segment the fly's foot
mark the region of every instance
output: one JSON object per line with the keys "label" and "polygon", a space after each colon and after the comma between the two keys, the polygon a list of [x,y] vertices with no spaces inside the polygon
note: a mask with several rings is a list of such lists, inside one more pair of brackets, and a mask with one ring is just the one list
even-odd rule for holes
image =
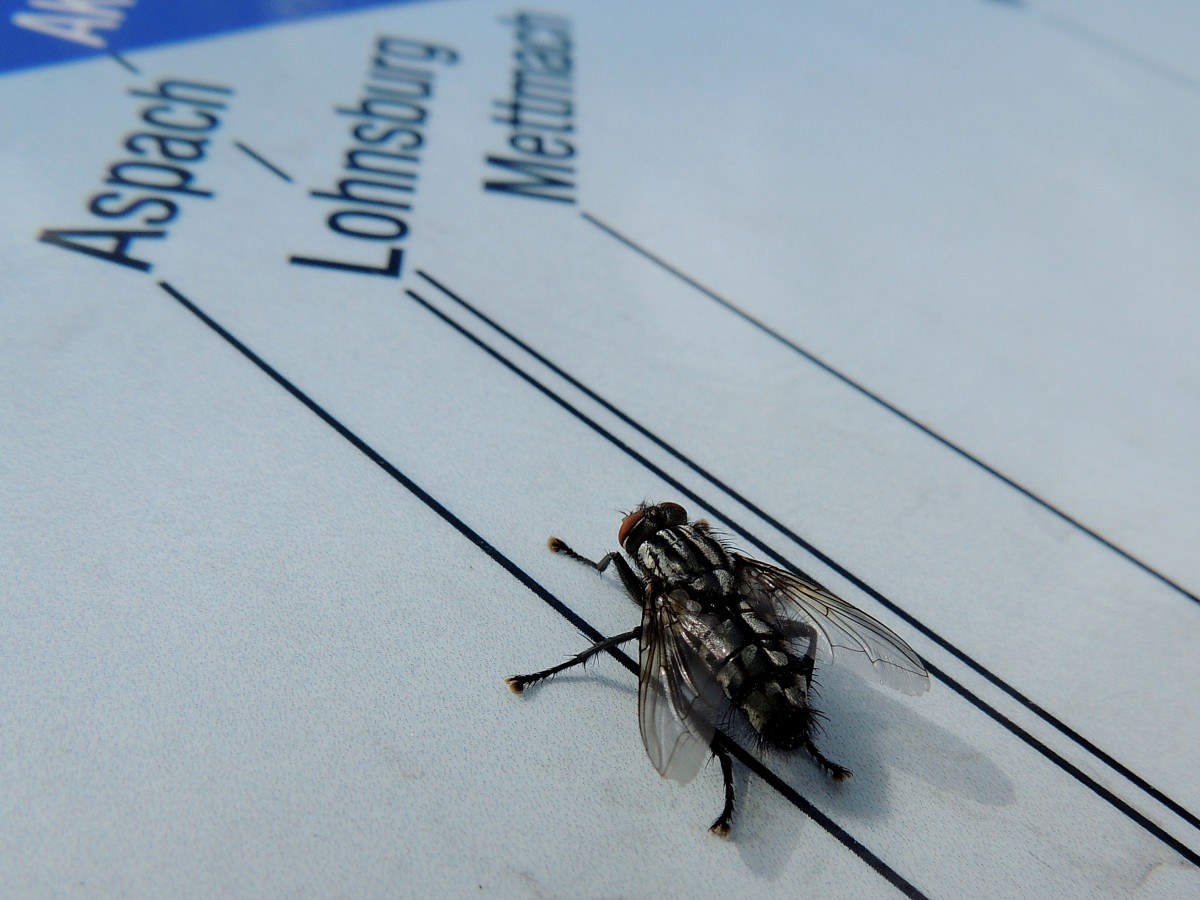
{"label": "fly's foot", "polygon": [[710,827],[710,832],[719,837],[728,837],[731,831],[731,823],[728,817],[723,814]]}
{"label": "fly's foot", "polygon": [[527,686],[531,683],[528,676],[509,676],[504,680],[514,694],[523,694]]}
{"label": "fly's foot", "polygon": [[710,832],[720,837],[726,837],[730,834],[735,802],[732,767],[732,758],[728,750],[722,742],[714,740],[712,747],[713,754],[720,761],[724,786],[724,804],[721,814],[710,827]]}
{"label": "fly's foot", "polygon": [[830,777],[835,783],[842,783],[852,777],[852,771],[833,762],[821,753],[809,738],[804,743],[804,748]]}

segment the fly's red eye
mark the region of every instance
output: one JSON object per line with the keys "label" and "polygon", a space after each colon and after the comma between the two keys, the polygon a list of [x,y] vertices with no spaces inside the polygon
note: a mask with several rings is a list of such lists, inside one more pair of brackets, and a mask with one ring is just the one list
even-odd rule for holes
{"label": "fly's red eye", "polygon": [[621,546],[624,546],[626,538],[630,532],[644,516],[644,510],[638,509],[626,516],[623,520],[618,533],[618,541]]}

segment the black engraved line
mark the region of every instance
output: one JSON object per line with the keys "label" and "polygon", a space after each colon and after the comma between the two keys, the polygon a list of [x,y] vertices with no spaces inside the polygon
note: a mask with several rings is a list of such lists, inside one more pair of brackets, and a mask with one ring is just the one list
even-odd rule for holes
{"label": "black engraved line", "polygon": [[286,173],[240,141],[234,140],[234,145],[244,153],[288,183],[292,183],[293,179]]}
{"label": "black engraved line", "polygon": [[[632,448],[466,329],[411,290],[405,290],[408,295],[478,347],[689,499],[721,519],[734,532],[791,571],[801,574],[805,573],[709,502]],[[1162,827],[1077,767],[939,668],[925,661],[928,671],[969,702],[1104,800],[1194,864],[1200,867],[1200,855],[1171,835]],[[899,608],[876,590],[813,547],[811,552],[844,577],[940,644],[944,641],[926,626]],[[1148,792],[1190,822],[1196,817],[1179,804],[1134,775],[1132,780],[1148,787]],[[1080,745],[1095,752],[1097,757],[1106,761],[1112,758],[1078,735]],[[962,659],[974,668],[977,664],[963,653]],[[436,283],[427,273],[419,272],[429,283]],[[796,541],[809,550],[811,545],[797,537]],[[1052,723],[1059,721],[1046,713],[1043,718]],[[961,653],[946,642],[945,646],[957,655]],[[1113,761],[1114,769],[1129,771]],[[1030,703],[1031,710],[1040,711],[1040,707]],[[1067,728],[1064,732],[1068,736],[1076,734]],[[666,446],[646,432],[657,443]]]}
{"label": "black engraved line", "polygon": [[[549,591],[435,498],[397,468],[269,364],[167,282],[160,280],[159,285],[168,294],[352,445],[517,580],[593,641],[603,640],[604,635]],[[831,818],[813,805],[754,756],[722,733],[717,739],[736,758],[885,879],[908,897],[921,898],[927,897]],[[634,675],[638,672],[637,664],[617,648],[606,651]]]}
{"label": "black engraved line", "polygon": [[922,898],[927,896],[901,876],[838,824],[778,776],[761,761],[732,740],[724,732],[717,731],[714,739],[743,765],[804,813],[888,881],[906,896],[912,898]]}
{"label": "black engraved line", "polygon": [[1044,23],[1112,55],[1123,62],[1140,69],[1147,73],[1166,80],[1193,93],[1200,93],[1200,81],[1189,75],[1139,53],[1110,39],[1051,13],[1041,12],[1040,16]]}
{"label": "black engraved line", "polygon": [[119,53],[115,51],[109,50],[108,56],[132,74],[136,75],[140,75],[140,70]]}
{"label": "black engraved line", "polygon": [[[417,270],[419,275],[468,312],[500,334],[624,423],[733,499],[746,509],[862,590],[890,611],[1084,750],[1194,827],[1200,828],[1200,817],[1140,776],[1021,692],[820,550],[791,529],[625,413],[482,312],[423,271]],[[805,573],[748,533],[738,529],[739,534],[782,565],[799,574]]]}
{"label": "black engraved line", "polygon": [[1099,543],[1181,595],[1200,605],[1200,597],[1091,528],[920,421],[818,357],[659,257],[584,211],[583,218],[624,245],[677,278],[846,385],[997,479],[1058,518]]}

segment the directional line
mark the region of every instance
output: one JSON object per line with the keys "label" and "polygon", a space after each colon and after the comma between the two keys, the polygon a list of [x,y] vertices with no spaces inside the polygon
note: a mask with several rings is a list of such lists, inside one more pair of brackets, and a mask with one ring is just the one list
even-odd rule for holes
{"label": "directional line", "polygon": [[602,231],[723,307],[738,317],[854,390],[1008,486],[1042,508],[1089,537],[1181,595],[1200,606],[1200,597],[1091,528],[920,421],[810,352],[650,251],[584,211],[580,216]]}

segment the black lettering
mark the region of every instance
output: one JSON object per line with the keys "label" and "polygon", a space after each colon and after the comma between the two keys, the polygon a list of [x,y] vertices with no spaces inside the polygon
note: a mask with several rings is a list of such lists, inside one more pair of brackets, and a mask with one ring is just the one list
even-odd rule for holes
{"label": "black lettering", "polygon": [[360,157],[366,156],[399,162],[416,164],[420,159],[410,154],[395,154],[372,150],[362,149],[353,149],[346,152],[346,163],[344,168],[348,171],[364,172],[406,179],[415,179],[416,173],[407,169],[394,167],[366,165],[360,162]]}
{"label": "black lettering", "polygon": [[153,150],[146,149],[146,144],[164,158],[182,161],[191,161],[203,159],[205,155],[205,149],[208,139],[198,139],[144,132],[132,134],[124,144],[130,151],[142,156],[150,155]]}
{"label": "black lettering", "polygon": [[[127,251],[134,241],[141,239],[162,239],[167,233],[161,230],[54,230],[48,229],[42,231],[37,240],[145,272],[152,268],[151,263],[132,257]],[[92,246],[71,238],[106,241],[111,244],[108,248]]]}
{"label": "black lettering", "polygon": [[547,14],[521,12],[502,22],[513,28],[516,45],[513,51],[514,64],[511,70],[511,92],[507,98],[493,100],[492,122],[510,127],[506,142],[517,157],[490,155],[485,157],[488,165],[506,170],[513,177],[484,180],[484,190],[525,197],[574,204],[574,168],[562,162],[576,156],[576,145],[561,135],[574,134],[573,65],[570,20]]}
{"label": "black lettering", "polygon": [[382,134],[375,133],[376,123],[367,122],[356,126],[352,133],[359,142],[374,145],[382,144],[401,136],[407,137],[408,143],[398,143],[395,149],[402,150],[410,150],[419,148],[424,142],[423,135],[415,129],[408,127],[393,127],[385,129]]}
{"label": "black lettering", "polygon": [[[353,210],[341,210],[330,215],[327,219],[327,223],[331,229],[346,236],[371,240],[394,240],[404,237],[408,231],[408,224],[397,218],[383,213]],[[343,222],[348,219],[361,219],[365,222],[383,222],[389,233],[378,231],[366,231],[350,227]]]}
{"label": "black lettering", "polygon": [[565,76],[569,75],[572,70],[572,60],[568,49],[555,47],[550,48],[528,45],[523,49],[518,51],[514,54],[516,59],[522,64],[522,69],[535,74]]}
{"label": "black lettering", "polygon": [[[426,116],[425,108],[421,104],[399,97],[390,97],[364,98],[357,108],[338,107],[335,111],[340,115],[360,116],[408,125],[424,123]],[[389,113],[379,110],[394,106],[396,111]],[[403,117],[397,114],[407,109],[411,114],[407,117]]]}
{"label": "black lettering", "polygon": [[[187,194],[204,197],[212,197],[212,192],[191,187],[193,176],[191,172],[180,167],[163,164],[137,161],[124,161],[110,166],[109,177],[104,182],[115,186],[143,188]],[[148,176],[161,172],[166,177],[159,181],[141,181],[126,177],[125,173],[130,170],[144,170]]]}
{"label": "black lettering", "polygon": [[[547,115],[568,118],[573,115],[573,106],[569,98],[570,90],[569,86],[527,77],[519,70],[514,75],[514,92],[516,97],[520,99],[520,106]],[[568,97],[549,96],[545,93],[538,93],[539,90],[562,93],[566,93]]]}
{"label": "black lettering", "polygon": [[212,130],[219,125],[219,119],[210,113],[201,111],[193,111],[196,118],[203,124],[189,124],[162,118],[158,115],[159,111],[171,112],[174,108],[168,105],[148,107],[142,114],[143,120],[149,124],[157,127],[168,128],[180,131],[197,132],[204,132]]}
{"label": "black lettering", "polygon": [[377,275],[387,277],[400,278],[402,269],[403,251],[397,248],[393,248],[389,251],[387,263],[381,267],[317,258],[293,256],[289,260],[291,264],[301,265],[324,268],[353,273]]}
{"label": "black lettering", "polygon": [[[196,184],[196,177],[187,166],[205,159],[209,138],[196,137],[195,133],[212,131],[221,125],[215,110],[224,110],[233,90],[224,86],[167,77],[150,88],[130,88],[128,95],[149,100],[138,113],[141,121],[158,129],[153,131],[138,130],[124,136],[123,148],[135,156],[109,163],[102,183],[116,190],[99,190],[86,201],[90,215],[105,220],[125,220],[147,226],[162,226],[174,221],[182,211],[180,196],[212,198],[215,193]],[[152,265],[136,245],[141,240],[162,240],[169,235],[165,229],[45,229],[39,234],[39,241],[146,273]],[[53,2],[83,4],[86,0],[53,0]]]}
{"label": "black lettering", "polygon": [[[409,236],[410,226],[401,214],[412,210],[421,156],[413,152],[425,144],[422,127],[429,117],[429,103],[434,95],[434,73],[411,63],[457,63],[458,53],[449,47],[401,37],[383,36],[376,38],[372,50],[369,81],[355,103],[334,107],[335,115],[353,117],[348,127],[355,143],[344,151],[340,177],[332,190],[310,190],[309,197],[335,202],[338,206],[324,218],[328,233],[359,241],[401,243]],[[400,278],[404,250],[392,245],[381,262],[378,248],[350,252],[352,257],[364,251],[372,262],[352,262],[343,257],[343,250],[321,256],[289,256],[291,264],[355,273]]]}
{"label": "black lettering", "polygon": [[[397,69],[377,66],[372,72],[372,78],[392,82],[387,88],[369,86],[367,90],[378,94],[391,93],[411,99],[428,99],[432,94],[432,83],[427,72],[405,68]],[[408,84],[413,86],[414,90],[402,91],[398,90],[392,85],[402,85]]]}
{"label": "black lettering", "polygon": [[573,194],[574,182],[556,174],[574,176],[574,170],[569,165],[487,156],[487,164],[525,176],[526,180],[510,181],[485,181],[486,190],[558,202],[574,203]]}
{"label": "black lettering", "polygon": [[[543,138],[542,136],[528,133],[516,132],[510,138],[509,143],[517,152],[532,155],[561,159],[573,157],[575,152],[573,145],[559,137]],[[560,147],[557,152],[548,149],[548,143],[552,141]]]}
{"label": "black lettering", "polygon": [[188,91],[196,93],[206,92],[232,96],[233,90],[222,86],[172,79],[167,79],[159,82],[155,90],[129,89],[129,95],[150,99],[159,99],[212,109],[225,109],[227,104],[213,100],[188,96]]}
{"label": "black lettering", "polygon": [[157,197],[139,197],[114,208],[110,201],[121,201],[126,199],[124,195],[115,191],[96,195],[90,199],[88,210],[98,217],[113,219],[126,218],[144,207],[161,206],[164,211],[156,216],[145,216],[142,220],[143,224],[166,224],[173,220],[178,212],[178,205],[171,200]]}
{"label": "black lettering", "polygon": [[338,182],[337,193],[311,191],[310,196],[321,199],[338,200],[347,200],[359,203],[406,210],[411,210],[410,203],[384,199],[374,196],[355,193],[354,186],[388,190],[411,194],[414,190],[413,185],[404,185],[366,179],[343,179]]}
{"label": "black lettering", "polygon": [[451,64],[457,63],[459,56],[457,52],[451,48],[443,45],[430,44],[403,37],[391,37],[385,36],[378,39],[376,47],[382,57],[393,56],[402,60],[440,62]]}

